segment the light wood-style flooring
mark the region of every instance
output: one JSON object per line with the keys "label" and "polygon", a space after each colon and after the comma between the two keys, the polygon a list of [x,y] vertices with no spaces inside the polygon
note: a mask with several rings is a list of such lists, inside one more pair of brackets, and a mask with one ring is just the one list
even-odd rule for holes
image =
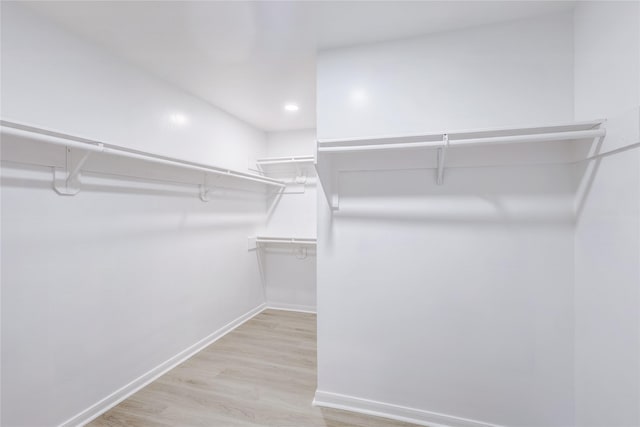
{"label": "light wood-style flooring", "polygon": [[158,426],[245,427],[266,426],[289,427],[407,427],[411,424],[337,410],[310,406],[316,387],[316,316],[312,314],[274,310],[266,310],[236,329],[93,421],[89,426]]}

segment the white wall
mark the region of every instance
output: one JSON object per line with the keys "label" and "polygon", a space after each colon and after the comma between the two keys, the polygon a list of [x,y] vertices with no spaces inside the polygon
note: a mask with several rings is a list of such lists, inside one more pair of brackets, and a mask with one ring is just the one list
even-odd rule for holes
{"label": "white wall", "polygon": [[[580,187],[576,195],[577,219],[575,241],[575,334],[576,426],[636,426],[640,424],[640,148],[630,149],[578,165],[577,170]],[[640,5],[636,2],[580,2],[575,9],[575,112],[577,120],[595,116],[608,118],[608,135],[600,149],[600,153],[640,142]]]}
{"label": "white wall", "polygon": [[[302,172],[307,178],[305,185],[293,185],[286,189],[285,193],[279,201],[277,207],[270,216],[265,229],[269,234],[276,235],[282,234],[303,237],[315,237],[317,225],[316,214],[316,176],[315,169],[312,164],[302,165]],[[314,129],[267,133],[267,157],[277,157],[315,155],[316,133]],[[294,176],[290,166],[283,169],[272,169],[272,173],[284,180],[290,181]]]}
{"label": "white wall", "polygon": [[[50,24],[14,2],[2,2],[2,115],[4,119],[21,121],[132,148],[199,162],[246,170],[248,156],[260,156],[265,154],[264,133],[201,100],[176,89],[140,70],[103,52],[99,47],[82,41]],[[177,114],[184,116],[187,124],[181,126],[172,123],[171,116]]]}
{"label": "white wall", "polygon": [[[316,311],[316,248],[307,248],[306,257],[291,247],[269,246],[262,251],[267,300],[271,306],[295,308]],[[289,185],[278,199],[268,217],[264,234],[270,236],[317,237],[316,203],[317,193],[317,178],[313,165],[308,164],[302,168],[307,177],[306,183],[302,185]],[[267,157],[314,155],[316,140],[315,129],[267,133]],[[290,167],[276,172],[281,179],[291,180],[293,171]]]}
{"label": "white wall", "polygon": [[267,133],[267,151],[268,157],[302,156],[307,155],[314,155],[316,146],[316,129],[300,129],[295,130]]}
{"label": "white wall", "polygon": [[[6,138],[2,142],[2,426],[46,426],[59,425],[265,301],[255,254],[247,253],[247,238],[265,225],[265,195],[227,190],[218,193],[211,203],[199,201],[196,188],[97,175],[85,177],[84,189],[75,197],[60,197],[51,189],[51,164],[60,164],[64,158],[61,150]],[[179,91],[26,12],[18,5],[2,2],[2,117],[167,155],[247,169],[247,158],[266,154],[265,135],[217,109]],[[92,158],[87,166],[93,169],[120,169],[158,176],[169,174],[178,180],[194,178],[173,170],[142,167],[140,163]],[[176,111],[188,117],[188,126],[172,128],[165,115]]]}
{"label": "white wall", "polygon": [[405,133],[415,133],[496,126],[527,124],[571,120],[573,116],[573,67],[571,23],[570,13],[559,16],[438,34],[426,37],[328,51],[320,54],[318,104],[323,110],[318,113],[318,139]]}
{"label": "white wall", "polygon": [[[519,166],[447,168],[444,186],[435,186],[432,157],[424,152],[405,152],[393,157],[392,162],[414,164],[425,158],[421,169],[339,173],[340,209],[332,214],[323,196],[319,198],[318,295],[318,399],[350,402],[352,407],[410,414],[416,420],[469,426],[454,416],[499,425],[537,426],[562,426],[573,425],[573,198],[575,190],[571,168],[560,166]],[[318,64],[318,138],[369,136],[569,121],[573,119],[573,33],[570,13],[400,41],[322,52]],[[360,161],[362,168],[376,162],[375,154]],[[345,167],[346,157],[332,166],[337,170]],[[468,166],[475,160],[471,154],[465,159]]]}

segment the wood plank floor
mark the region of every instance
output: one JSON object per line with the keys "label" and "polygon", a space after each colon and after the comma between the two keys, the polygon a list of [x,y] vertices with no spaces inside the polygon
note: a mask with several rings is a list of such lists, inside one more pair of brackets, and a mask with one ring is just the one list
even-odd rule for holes
{"label": "wood plank floor", "polygon": [[413,426],[405,423],[332,409],[312,407],[311,403],[316,387],[316,316],[311,314],[274,310],[266,310],[124,401],[92,422],[88,426],[206,426],[243,427],[266,426],[289,427],[390,427]]}

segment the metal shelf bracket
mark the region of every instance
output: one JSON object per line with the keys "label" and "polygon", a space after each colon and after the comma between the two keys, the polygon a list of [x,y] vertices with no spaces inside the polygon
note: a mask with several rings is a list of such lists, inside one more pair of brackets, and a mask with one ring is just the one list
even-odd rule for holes
{"label": "metal shelf bracket", "polygon": [[317,244],[317,238],[279,237],[248,236],[248,250],[251,251],[258,250],[264,247],[272,245],[281,246],[292,246],[292,253],[299,259],[304,259],[308,257],[309,253],[309,247],[315,247]]}
{"label": "metal shelf bracket", "polygon": [[438,148],[438,155],[437,176],[436,181],[437,185],[442,185],[444,176],[444,168],[447,150],[449,146],[449,138],[448,134],[443,134],[442,141],[442,147]]}
{"label": "metal shelf bracket", "polygon": [[57,194],[71,196],[75,195],[80,191],[81,183],[81,171],[82,167],[89,157],[92,151],[76,150],[66,146],[65,153],[65,165],[64,169],[58,168],[54,168],[53,172],[54,176],[53,183],[53,187]]}
{"label": "metal shelf bracket", "polygon": [[[313,155],[306,155],[302,156],[278,157],[264,158],[255,160],[256,170],[263,175],[267,176],[274,171],[271,167],[276,167],[275,171],[279,174],[293,175],[289,184],[306,185],[308,182],[308,167],[314,163],[315,159]],[[300,194],[299,192],[291,193],[292,194]],[[302,191],[304,193],[304,187]]]}
{"label": "metal shelf bracket", "polygon": [[306,184],[307,180],[307,176],[306,175],[301,168],[299,163],[294,163],[296,171],[296,175],[293,181],[297,184]]}
{"label": "metal shelf bracket", "polygon": [[339,171],[336,171],[332,177],[332,181],[331,204],[331,209],[334,211],[338,211],[340,208],[339,182]]}
{"label": "metal shelf bracket", "polygon": [[204,202],[209,202],[211,199],[211,195],[217,188],[217,183],[221,176],[215,176],[213,182],[210,182],[209,175],[205,173],[203,179],[203,183],[199,185],[199,195],[200,199]]}

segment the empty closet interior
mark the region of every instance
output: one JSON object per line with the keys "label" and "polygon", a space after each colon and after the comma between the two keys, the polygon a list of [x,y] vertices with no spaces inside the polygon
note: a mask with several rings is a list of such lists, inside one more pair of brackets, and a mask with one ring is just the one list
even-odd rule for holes
{"label": "empty closet interior", "polygon": [[[27,2],[1,2],[1,425],[9,426],[142,425],[263,425],[508,427],[640,427],[640,3],[636,1],[464,2]],[[166,391],[162,406],[135,405],[136,393],[160,381],[182,383],[171,369],[197,366],[198,379],[185,385],[209,400],[181,395],[179,412]],[[266,378],[285,391],[272,395],[248,373],[236,391],[208,392],[209,384],[225,385],[221,372],[242,374],[246,356],[280,358],[282,365],[263,362]],[[213,359],[232,363],[229,368],[205,367]],[[130,418],[118,418],[117,410],[129,402]],[[207,411],[229,412],[208,419]]]}

